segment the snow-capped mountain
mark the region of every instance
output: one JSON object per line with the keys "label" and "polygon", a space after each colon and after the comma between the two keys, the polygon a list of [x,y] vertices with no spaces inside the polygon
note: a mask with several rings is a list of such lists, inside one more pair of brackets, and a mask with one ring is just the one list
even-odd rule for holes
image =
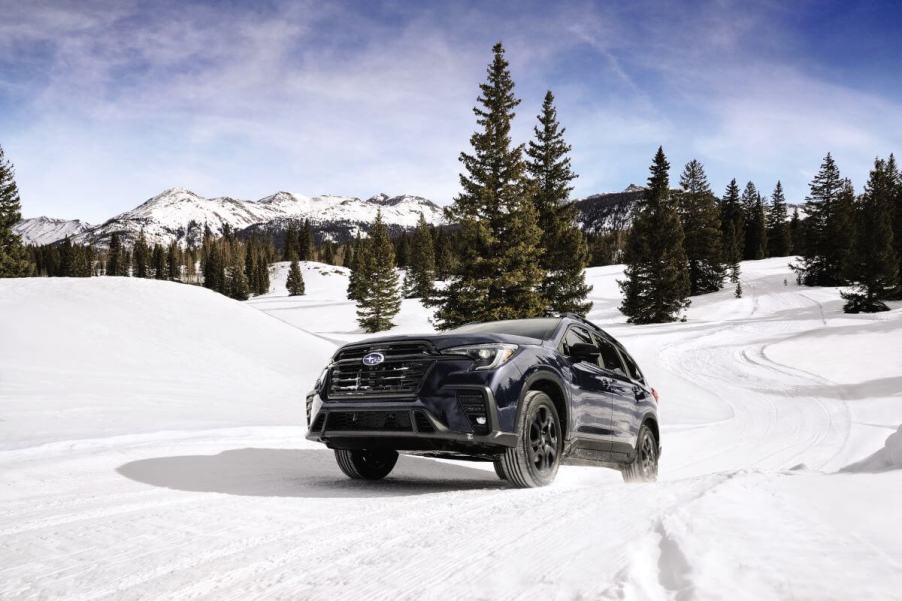
{"label": "snow-capped mountain", "polygon": [[63,239],[67,236],[76,236],[90,229],[91,225],[80,220],[71,220],[59,219],[42,216],[22,220],[13,227],[14,233],[20,236],[24,244],[44,245]]}
{"label": "snow-capped mountain", "polygon": [[206,198],[184,188],[171,188],[149,199],[134,209],[120,214],[100,225],[85,230],[74,238],[75,242],[106,246],[113,233],[117,233],[126,245],[133,243],[143,229],[147,242],[166,244],[175,241],[182,245],[197,245],[202,239],[205,226],[215,235],[220,235],[227,227],[238,233],[262,230],[280,233],[289,223],[309,219],[315,231],[332,239],[344,240],[354,236],[359,231],[366,232],[380,209],[385,223],[396,228],[409,228],[415,226],[421,212],[428,223],[437,224],[442,221],[442,208],[425,198],[408,195],[392,197],[380,194],[365,200],[355,197],[328,195],[310,197],[286,192],[278,192],[257,201],[249,201],[226,197]]}

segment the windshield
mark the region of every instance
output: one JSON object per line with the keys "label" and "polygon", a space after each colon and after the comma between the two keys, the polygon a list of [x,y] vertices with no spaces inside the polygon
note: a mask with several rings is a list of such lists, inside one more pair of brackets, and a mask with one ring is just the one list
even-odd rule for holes
{"label": "windshield", "polygon": [[508,320],[469,324],[460,327],[449,331],[456,333],[489,333],[514,335],[539,339],[543,340],[548,339],[553,335],[560,322],[560,318],[535,318],[529,319]]}

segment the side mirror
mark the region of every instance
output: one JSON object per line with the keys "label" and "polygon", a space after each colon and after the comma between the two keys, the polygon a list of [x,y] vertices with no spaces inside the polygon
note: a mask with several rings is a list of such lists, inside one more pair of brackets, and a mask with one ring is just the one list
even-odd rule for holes
{"label": "side mirror", "polygon": [[569,358],[575,361],[580,361],[597,362],[600,353],[598,349],[595,345],[588,343],[575,343],[570,348]]}

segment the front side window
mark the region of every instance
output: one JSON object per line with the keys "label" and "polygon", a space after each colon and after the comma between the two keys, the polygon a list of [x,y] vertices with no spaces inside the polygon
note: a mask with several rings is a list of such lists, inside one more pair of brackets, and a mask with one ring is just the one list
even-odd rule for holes
{"label": "front side window", "polygon": [[572,355],[571,350],[573,346],[578,343],[594,344],[591,336],[587,330],[579,327],[570,327],[564,337],[561,344],[561,353],[568,357]]}

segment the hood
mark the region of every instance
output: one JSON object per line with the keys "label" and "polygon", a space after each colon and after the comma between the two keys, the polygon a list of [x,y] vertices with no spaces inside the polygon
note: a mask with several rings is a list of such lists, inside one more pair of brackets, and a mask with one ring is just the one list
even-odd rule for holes
{"label": "hood", "polygon": [[344,345],[340,348],[359,345],[372,346],[397,342],[422,341],[429,341],[438,351],[453,347],[474,344],[497,343],[507,343],[521,346],[528,345],[541,345],[543,341],[535,338],[504,334],[482,333],[456,333],[438,334],[433,333],[420,335],[404,335],[376,337]]}

